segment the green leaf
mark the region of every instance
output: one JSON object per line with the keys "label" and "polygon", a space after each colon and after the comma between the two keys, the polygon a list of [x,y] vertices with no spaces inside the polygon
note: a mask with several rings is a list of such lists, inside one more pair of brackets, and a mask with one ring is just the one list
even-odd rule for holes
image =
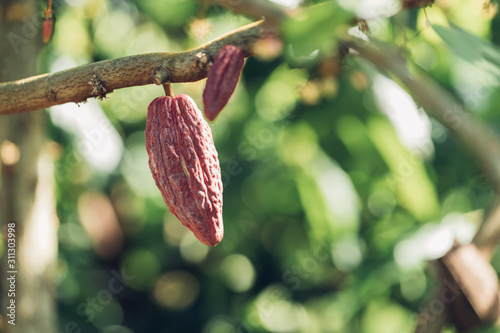
{"label": "green leaf", "polygon": [[176,0],[172,1],[154,0],[144,0],[136,2],[140,9],[152,17],[155,21],[164,26],[173,27],[180,27],[186,24],[186,22],[196,15],[196,2],[192,0]]}
{"label": "green leaf", "polygon": [[429,178],[424,165],[421,160],[417,158],[402,145],[398,139],[394,130],[387,120],[379,117],[372,117],[368,122],[368,132],[375,146],[387,164],[393,175],[393,180],[388,179],[392,185],[396,187],[400,204],[415,216],[420,221],[427,221],[438,218],[440,213],[440,209],[438,197],[434,186]]}
{"label": "green leaf", "polygon": [[283,27],[286,40],[292,45],[293,52],[295,56],[305,56],[310,54],[316,50],[324,51],[331,50],[335,47],[338,41],[338,37],[342,31],[347,28],[347,23],[353,19],[353,15],[345,10],[333,1],[329,1],[318,5],[311,6],[302,10],[299,14],[292,17],[285,21]]}
{"label": "green leaf", "polygon": [[500,67],[500,49],[494,45],[473,35],[457,26],[447,27],[436,25],[431,25],[435,31],[449,47],[453,52],[466,61],[474,63],[485,60],[498,67]]}
{"label": "green leaf", "polygon": [[326,241],[337,240],[347,235],[355,235],[359,227],[360,207],[359,197],[348,175],[340,166],[324,152],[318,144],[318,139],[316,134],[310,126],[304,122],[299,122],[293,126],[289,125],[283,134],[281,139],[283,159],[289,166],[295,170],[295,181],[305,214],[310,225],[310,232],[311,240],[322,240]]}

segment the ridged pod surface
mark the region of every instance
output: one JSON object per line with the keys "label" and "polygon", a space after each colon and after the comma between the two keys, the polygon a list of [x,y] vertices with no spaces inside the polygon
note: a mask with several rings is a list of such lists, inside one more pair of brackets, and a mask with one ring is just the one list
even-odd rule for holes
{"label": "ridged pod surface", "polygon": [[208,246],[214,246],[222,240],[223,234],[222,207],[222,188],[221,173],[216,149],[214,145],[211,130],[193,100],[188,95],[179,95],[174,97],[166,96],[155,98],[148,107],[147,122],[145,133],[146,147],[149,157],[149,165],[154,179],[170,212],[178,218],[181,223],[192,231],[199,241]]}
{"label": "ridged pod surface", "polygon": [[208,120],[213,121],[224,107],[233,93],[238,82],[244,62],[244,53],[237,47],[233,45],[226,45],[221,50],[213,61],[213,64],[208,72],[206,84],[203,93],[204,112],[205,116]]}

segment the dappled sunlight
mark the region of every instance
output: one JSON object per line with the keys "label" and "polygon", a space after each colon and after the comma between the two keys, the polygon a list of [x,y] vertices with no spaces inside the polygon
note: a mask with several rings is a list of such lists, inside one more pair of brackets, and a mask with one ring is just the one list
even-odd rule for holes
{"label": "dappled sunlight", "polygon": [[360,240],[351,236],[347,236],[342,238],[334,244],[334,248],[332,251],[332,259],[335,267],[342,271],[350,271],[354,269],[360,265],[362,261],[363,257],[363,253],[365,250],[365,244]]}
{"label": "dappled sunlight", "polygon": [[363,316],[362,325],[363,332],[368,333],[411,333],[415,330],[408,324],[412,322],[411,312],[407,310],[403,307],[395,303],[386,303],[388,304],[373,302],[369,303],[367,309]]}
{"label": "dappled sunlight", "polygon": [[240,254],[232,254],[224,259],[224,260],[221,264],[221,274],[226,283],[230,289],[236,292],[243,292],[249,290],[253,285],[255,278],[255,270],[251,262],[247,257]]}
{"label": "dappled sunlight", "polygon": [[436,217],[439,212],[438,200],[436,190],[431,181],[420,156],[411,152],[402,145],[397,139],[395,131],[388,123],[385,119],[381,119],[377,117],[371,117],[367,126],[370,137],[391,171],[391,177],[387,177],[387,181],[392,188],[397,190],[398,198],[399,203],[413,213],[418,220],[426,221]]}
{"label": "dappled sunlight", "polygon": [[282,139],[284,160],[293,166],[297,165],[300,169],[301,176],[297,180],[297,187],[310,224],[312,229],[312,235],[317,238],[336,237],[354,232],[357,228],[359,219],[360,203],[355,189],[347,173],[342,170],[337,163],[328,157],[315,143],[315,136],[305,124],[287,130]]}
{"label": "dappled sunlight", "polygon": [[108,197],[100,193],[92,192],[86,192],[79,197],[78,204],[78,213],[80,221],[91,240],[94,248],[98,254],[107,259],[114,257],[121,251],[123,243],[123,233],[118,223],[118,220],[115,212]]}
{"label": "dappled sunlight", "polygon": [[307,329],[310,320],[307,313],[302,305],[291,300],[289,292],[280,285],[272,285],[263,290],[258,296],[249,313],[249,318],[257,328],[260,326],[272,332],[281,332],[302,331]]}
{"label": "dappled sunlight", "polygon": [[273,2],[282,6],[290,8],[295,8],[303,1],[301,0],[270,0]]}
{"label": "dappled sunlight", "polygon": [[260,88],[256,96],[255,104],[257,113],[264,119],[269,120],[276,120],[285,117],[291,110],[294,106],[299,95],[299,90],[298,88],[306,84],[306,72],[302,69],[296,69],[290,70],[286,65],[280,65]]}
{"label": "dappled sunlight", "polygon": [[[187,235],[191,235],[187,229],[179,222],[177,218],[168,212],[166,212],[163,221],[163,233],[165,241],[166,241],[175,245],[179,245],[184,242],[185,251],[189,252],[188,247],[189,249],[189,239]],[[196,248],[194,251],[197,252]]]}
{"label": "dappled sunlight", "polygon": [[376,74],[373,82],[373,90],[375,95],[375,99],[381,111],[389,118],[397,133],[399,140],[409,149],[423,158],[431,156],[434,152],[434,148],[431,139],[431,124],[429,118],[423,110],[419,109],[411,97],[398,85],[393,81],[379,74]]}
{"label": "dappled sunlight", "polygon": [[434,223],[428,223],[415,232],[399,242],[394,249],[394,257],[398,265],[403,268],[410,268],[417,267],[429,260],[433,260],[443,256],[453,245],[456,240],[465,245],[471,241],[476,229],[475,225],[463,215],[456,213],[450,213],[444,217],[440,224]]}
{"label": "dappled sunlight", "polygon": [[56,27],[53,38],[52,43],[57,46],[60,56],[70,57],[86,63],[90,61],[94,45],[91,38],[88,33],[86,25],[87,21],[84,13],[80,7],[70,7],[67,14],[57,19]]}
{"label": "dappled sunlight", "polygon": [[3,141],[0,147],[0,157],[3,164],[8,166],[16,164],[19,160],[20,156],[19,147],[10,141],[6,140],[4,141]]}
{"label": "dappled sunlight", "polygon": [[198,296],[200,287],[198,282],[193,275],[185,271],[171,271],[160,277],[156,282],[153,290],[153,294],[157,302],[161,305],[171,310],[178,311],[183,310],[191,306]]}
{"label": "dappled sunlight", "polygon": [[408,267],[400,267],[401,270],[400,275],[400,287],[402,296],[407,300],[411,302],[420,299],[424,296],[426,291],[428,287],[428,283],[425,272],[424,267],[420,266]]}
{"label": "dappled sunlight", "polygon": [[392,16],[400,10],[401,6],[401,2],[396,0],[340,0],[339,3],[346,8],[356,13],[358,17],[365,19],[375,18],[379,17],[379,16],[383,18]]}
{"label": "dappled sunlight", "polygon": [[41,277],[48,271],[54,269],[55,259],[57,252],[57,229],[59,222],[58,218],[54,209],[55,204],[53,177],[53,166],[52,161],[47,154],[43,154],[39,159],[37,167],[39,180],[36,187],[35,196],[35,202],[29,215],[28,222],[29,232],[25,234],[24,243],[19,243],[19,256],[21,261],[23,261],[25,269],[31,274]]}
{"label": "dappled sunlight", "polygon": [[[88,333],[196,332],[207,333],[411,333],[446,278],[429,269],[454,246],[477,246],[475,237],[496,196],[490,171],[498,165],[484,166],[496,146],[465,126],[477,119],[496,132],[500,128],[499,103],[500,66],[497,5],[488,1],[437,1],[421,10],[416,1],[356,0],[323,1],[271,0],[287,14],[275,35],[264,23],[245,28],[233,35],[231,31],[258,19],[245,12],[233,13],[231,6],[258,6],[260,1],[201,2],[193,0],[67,0],[53,3],[56,17],[54,38],[42,50],[36,64],[38,71],[52,73],[111,59],[124,66],[119,72],[100,64],[103,73],[89,71],[80,83],[75,77],[53,90],[52,74],[32,96],[56,104],[78,84],[88,101],[54,106],[45,111],[49,160],[37,165],[41,178],[2,196],[17,198],[18,192],[35,194],[38,201],[29,213],[31,230],[22,243],[34,245],[32,252],[17,248],[25,268],[18,274],[37,274],[50,266],[55,278],[35,281],[53,292],[59,318],[56,331]],[[220,164],[223,202],[224,239],[214,247],[203,245],[168,209],[152,175],[144,139],[150,101],[168,93],[189,95],[203,112],[204,77],[223,44],[235,44],[246,56],[236,89],[218,117],[209,123]],[[216,166],[203,165],[204,146],[193,152],[179,140],[200,140],[191,127],[173,134],[168,153],[155,151],[166,165],[185,152],[184,167],[160,174],[180,186],[174,190],[187,196],[176,204],[195,213],[211,212],[205,191],[212,176],[199,171]],[[21,174],[35,165],[24,165],[26,147],[12,138],[0,140],[1,186],[14,180],[4,176],[14,171]],[[19,314],[37,314],[37,299],[27,297],[19,307]],[[135,86],[116,89],[119,84],[128,82],[131,68],[142,73]],[[127,56],[164,51],[135,66]],[[193,52],[172,56],[165,53],[189,51],[225,34],[230,34]],[[19,50],[36,40],[41,44],[38,25],[37,37],[20,39]],[[0,254],[6,259],[7,239],[3,229]],[[193,191],[185,185],[199,176],[200,187]],[[492,267],[500,268],[498,250],[492,254]],[[187,223],[213,223],[208,216]],[[27,122],[19,133],[26,134],[33,124]],[[0,316],[0,332],[5,328],[6,317]],[[197,170],[186,180],[187,167]],[[494,289],[495,278],[483,285]],[[153,131],[150,138],[165,139]],[[25,78],[15,89],[31,82]],[[456,328],[444,327],[443,332],[451,333]],[[88,96],[105,92],[101,99]],[[465,259],[474,262],[475,251]],[[463,112],[455,112],[463,102]]]}
{"label": "dappled sunlight", "polygon": [[360,204],[355,190],[348,176],[335,162],[328,159],[326,155],[319,154],[318,158],[315,162],[315,166],[317,170],[312,169],[312,173],[317,172],[317,178],[318,184],[328,207],[339,224],[356,225],[358,221]]}
{"label": "dappled sunlight", "polygon": [[[95,100],[91,100],[86,103],[81,105],[73,104],[68,104],[51,107],[50,115],[53,123],[75,136],[77,152],[72,152],[74,164],[83,158],[97,171],[107,173],[114,171],[120,161],[123,151],[123,144],[121,138],[112,124],[103,112],[99,103]],[[62,165],[65,167],[70,168],[75,165]]]}
{"label": "dappled sunlight", "polygon": [[[185,261],[190,263],[197,264],[201,263],[207,256],[209,251],[209,248],[200,243],[193,234],[189,232],[185,232],[185,228],[179,230],[178,226],[178,221],[172,221],[169,226],[172,225],[173,229],[177,229],[179,231],[179,235],[183,235],[179,245],[179,250],[182,257]],[[167,222],[165,222],[165,232],[174,231],[171,229],[167,229]],[[176,235],[175,231],[171,232],[169,236],[172,237],[172,234]]]}
{"label": "dappled sunlight", "polygon": [[131,288],[137,290],[149,290],[160,273],[161,264],[157,256],[149,250],[143,249],[134,249],[125,255],[121,265],[122,266],[122,270],[127,272],[134,278],[129,281],[127,281]]}
{"label": "dappled sunlight", "polygon": [[120,166],[121,171],[127,183],[135,194],[143,196],[157,196],[159,203],[163,202],[160,194],[156,186],[148,165],[148,155],[145,149],[145,144],[144,133],[141,131],[129,136],[129,137],[125,143],[125,150],[123,156],[123,160]]}

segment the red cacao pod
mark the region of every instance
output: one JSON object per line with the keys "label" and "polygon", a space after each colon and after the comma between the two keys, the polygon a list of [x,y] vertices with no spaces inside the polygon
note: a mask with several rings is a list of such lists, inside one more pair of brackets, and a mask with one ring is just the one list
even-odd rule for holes
{"label": "red cacao pod", "polygon": [[203,93],[204,112],[205,116],[208,120],[213,121],[227,103],[234,91],[238,82],[244,62],[244,53],[237,47],[233,45],[226,45],[221,50],[213,61],[213,64],[208,72],[206,84]]}
{"label": "red cacao pod", "polygon": [[54,18],[52,17],[44,17],[42,23],[42,39],[45,44],[49,43],[52,38],[54,30]]}
{"label": "red cacao pod", "polygon": [[149,166],[156,183],[170,212],[178,218],[183,225],[190,229],[203,245],[214,246],[222,240],[223,234],[222,209],[222,188],[221,173],[216,149],[214,145],[211,130],[193,100],[188,95],[179,95],[175,97],[165,96],[154,99],[148,107],[147,122],[145,133],[146,147],[149,157]]}

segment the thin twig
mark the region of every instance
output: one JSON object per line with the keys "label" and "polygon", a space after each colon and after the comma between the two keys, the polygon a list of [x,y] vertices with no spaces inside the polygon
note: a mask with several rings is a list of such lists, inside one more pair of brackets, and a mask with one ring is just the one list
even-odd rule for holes
{"label": "thin twig", "polygon": [[252,23],[192,50],[176,53],[150,53],[97,62],[58,72],[0,84],[0,115],[32,111],[69,102],[82,102],[91,97],[98,97],[102,98],[116,89],[151,84],[160,84],[167,80],[172,83],[181,82],[192,82],[205,78],[207,73],[207,66],[198,65],[197,54],[206,54],[210,57],[214,57],[224,45],[230,44],[235,45],[244,51],[246,55],[251,55],[254,42],[266,34],[275,34],[269,27],[263,28],[263,21],[259,21]]}

